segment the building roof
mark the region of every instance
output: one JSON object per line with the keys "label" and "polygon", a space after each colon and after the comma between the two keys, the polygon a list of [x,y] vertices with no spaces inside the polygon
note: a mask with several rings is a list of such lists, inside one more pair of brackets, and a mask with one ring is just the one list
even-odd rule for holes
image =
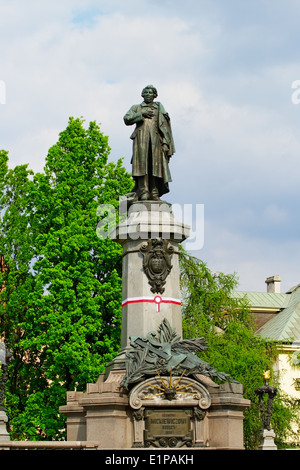
{"label": "building roof", "polygon": [[238,291],[234,293],[234,298],[241,298],[246,296],[248,300],[251,307],[254,308],[269,309],[273,309],[277,310],[286,307],[289,301],[289,296],[286,294],[276,293],[258,292],[254,292]]}
{"label": "building roof", "polygon": [[261,337],[270,339],[281,342],[287,342],[300,341],[300,284],[283,294],[278,293],[242,292],[235,292],[234,297],[238,298],[246,295],[249,301],[250,307],[255,311],[268,311],[279,312],[260,328],[257,332]]}

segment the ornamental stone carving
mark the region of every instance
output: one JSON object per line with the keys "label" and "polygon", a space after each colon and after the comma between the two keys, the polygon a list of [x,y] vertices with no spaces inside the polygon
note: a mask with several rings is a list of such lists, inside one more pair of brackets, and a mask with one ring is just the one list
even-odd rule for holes
{"label": "ornamental stone carving", "polygon": [[[211,402],[210,395],[205,387],[201,384],[187,377],[181,376],[182,377],[162,376],[157,375],[157,376],[144,381],[133,388],[129,395],[129,404],[132,409],[137,410],[143,407],[158,407],[167,408],[176,406],[177,407],[198,407],[203,410],[209,409]],[[172,392],[172,398],[170,398],[170,394],[168,392]]]}
{"label": "ornamental stone carving", "polygon": [[[150,331],[147,335],[147,337],[131,336],[130,341],[132,348],[128,349],[125,354],[125,361],[126,373],[119,386],[125,390],[129,390],[134,383],[140,382],[147,377],[154,377],[158,374],[161,376],[169,374],[176,376],[187,376],[191,375],[197,377],[198,374],[205,376],[213,380],[237,382],[223,372],[218,372],[208,363],[199,358],[197,354],[207,349],[208,345],[203,338],[181,340],[175,329],[171,327],[170,323],[165,318],[158,328],[157,333]],[[163,390],[165,395],[173,395],[171,390]]]}
{"label": "ornamental stone carving", "polygon": [[143,255],[143,265],[144,271],[147,277],[153,293],[163,294],[167,276],[168,276],[172,268],[171,261],[171,257],[174,251],[172,245],[167,240],[160,238],[155,239],[150,239],[142,245],[140,250]]}

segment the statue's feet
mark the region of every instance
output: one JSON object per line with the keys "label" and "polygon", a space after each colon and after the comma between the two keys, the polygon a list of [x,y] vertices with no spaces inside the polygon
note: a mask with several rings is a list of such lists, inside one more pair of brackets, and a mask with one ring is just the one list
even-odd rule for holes
{"label": "statue's feet", "polygon": [[146,192],[142,194],[139,199],[141,201],[145,201],[150,199],[150,194],[147,192]]}
{"label": "statue's feet", "polygon": [[157,189],[153,189],[155,190],[151,191],[150,198],[151,200],[156,201],[160,201],[160,199],[159,194]]}

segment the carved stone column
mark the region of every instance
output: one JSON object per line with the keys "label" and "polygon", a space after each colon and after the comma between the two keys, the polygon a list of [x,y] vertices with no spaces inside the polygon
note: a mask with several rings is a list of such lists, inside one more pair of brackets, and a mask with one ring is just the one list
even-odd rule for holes
{"label": "carved stone column", "polygon": [[[0,442],[3,441],[7,441],[11,439],[7,430],[7,425],[8,419],[6,414],[4,410],[2,409],[0,409]],[[1,444],[0,445],[0,449],[1,448]]]}
{"label": "carved stone column", "polygon": [[144,447],[144,409],[143,407],[141,408],[133,411],[132,415],[133,419],[134,433],[134,440],[133,447],[136,448]]}
{"label": "carved stone column", "polygon": [[194,426],[194,439],[195,443],[194,446],[197,447],[203,447],[205,446],[204,425],[204,419],[206,415],[206,411],[200,408],[195,407],[194,410],[193,414]]}
{"label": "carved stone column", "polygon": [[129,347],[129,336],[145,336],[151,331],[155,330],[165,317],[179,334],[182,335],[181,300],[179,277],[178,245],[189,236],[189,227],[175,220],[170,204],[161,202],[148,201],[135,203],[130,206],[127,219],[119,224],[110,236],[123,247],[123,272],[122,328],[121,349]]}

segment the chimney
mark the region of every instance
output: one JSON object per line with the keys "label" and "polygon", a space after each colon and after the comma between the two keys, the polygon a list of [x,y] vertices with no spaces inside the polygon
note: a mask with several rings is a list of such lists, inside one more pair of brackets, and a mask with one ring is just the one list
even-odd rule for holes
{"label": "chimney", "polygon": [[280,284],[281,280],[280,276],[271,276],[266,279],[265,282],[267,285],[267,292],[270,293],[280,293]]}

